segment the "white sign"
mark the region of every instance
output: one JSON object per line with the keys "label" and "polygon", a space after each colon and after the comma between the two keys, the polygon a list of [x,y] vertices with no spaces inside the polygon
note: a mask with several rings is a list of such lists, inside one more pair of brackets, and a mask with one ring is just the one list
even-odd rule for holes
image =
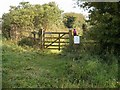
{"label": "white sign", "polygon": [[80,37],[78,36],[74,36],[74,44],[80,44]]}

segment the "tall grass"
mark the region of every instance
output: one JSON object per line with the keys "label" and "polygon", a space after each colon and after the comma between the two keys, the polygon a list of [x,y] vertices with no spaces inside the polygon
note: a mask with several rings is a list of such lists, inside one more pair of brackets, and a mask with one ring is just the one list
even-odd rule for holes
{"label": "tall grass", "polygon": [[2,82],[3,88],[52,88],[96,88],[94,87],[101,88],[114,88],[118,86],[118,59],[116,56],[112,55],[107,55],[109,56],[105,58],[107,59],[111,59],[113,62],[110,63],[104,62],[103,58],[96,54],[92,55],[90,53],[84,52],[83,53],[79,52],[80,53],[75,54],[76,51],[60,53],[56,54],[49,51],[44,51],[44,52],[37,50],[32,49],[34,48],[26,47],[22,47],[17,45],[10,41],[7,41],[3,40],[2,48],[2,66],[3,70],[2,77],[3,75]]}

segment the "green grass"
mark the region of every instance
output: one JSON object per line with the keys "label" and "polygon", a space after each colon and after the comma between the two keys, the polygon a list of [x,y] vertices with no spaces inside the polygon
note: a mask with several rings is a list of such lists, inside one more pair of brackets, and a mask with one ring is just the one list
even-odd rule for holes
{"label": "green grass", "polygon": [[2,35],[0,33],[0,90],[2,86]]}
{"label": "green grass", "polygon": [[108,87],[112,88],[117,87],[117,76],[118,70],[117,57],[113,56],[112,55],[112,59],[115,61],[110,64],[110,65],[106,63],[103,63],[101,58],[98,57],[100,56],[94,55],[91,56],[91,55],[87,53],[82,53],[77,56],[79,57],[76,61],[75,59],[76,55],[75,57],[73,53],[66,53],[64,54],[60,52],[56,53],[55,52],[35,50],[31,48],[27,47],[21,47],[14,44],[13,42],[9,41],[4,41],[3,39],[2,49],[3,47],[2,54],[2,67],[3,71],[2,76],[2,82],[3,88],[28,88],[26,87],[33,88],[40,88],[38,87],[45,88],[82,88],[91,87],[89,88],[96,87]]}

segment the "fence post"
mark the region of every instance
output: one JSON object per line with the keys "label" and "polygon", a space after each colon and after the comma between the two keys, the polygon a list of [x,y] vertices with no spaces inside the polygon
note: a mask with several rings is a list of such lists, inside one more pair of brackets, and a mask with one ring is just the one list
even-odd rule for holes
{"label": "fence post", "polygon": [[40,43],[39,46],[40,44],[40,49],[42,49],[42,29],[40,29],[38,33],[39,43]]}
{"label": "fence post", "polygon": [[69,29],[69,46],[71,47],[73,44],[73,40],[72,33],[72,29]]}
{"label": "fence post", "polygon": [[60,33],[59,35],[59,51],[60,49]]}
{"label": "fence post", "polygon": [[33,36],[34,44],[36,40],[36,32],[34,31],[32,32]]}
{"label": "fence post", "polygon": [[45,32],[46,31],[42,30],[42,49],[46,48],[45,47],[45,44],[44,46],[45,42]]}

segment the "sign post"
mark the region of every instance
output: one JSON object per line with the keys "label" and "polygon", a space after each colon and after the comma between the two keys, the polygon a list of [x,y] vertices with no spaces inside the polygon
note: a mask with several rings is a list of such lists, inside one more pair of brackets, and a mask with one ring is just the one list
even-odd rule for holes
{"label": "sign post", "polygon": [[80,38],[80,36],[74,36],[74,48],[75,52],[78,52],[79,50]]}
{"label": "sign post", "polygon": [[74,44],[80,44],[80,37],[78,36],[74,36]]}

